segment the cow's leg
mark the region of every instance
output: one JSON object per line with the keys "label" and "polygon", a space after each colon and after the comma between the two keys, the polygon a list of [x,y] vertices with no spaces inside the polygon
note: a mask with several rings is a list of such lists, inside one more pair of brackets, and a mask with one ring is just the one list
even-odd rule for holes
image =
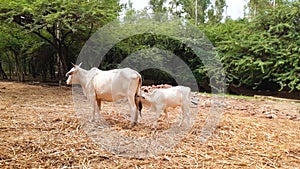
{"label": "cow's leg", "polygon": [[140,115],[141,118],[142,114],[141,116],[142,105],[141,98],[140,97],[142,96],[135,95],[135,104],[137,108],[138,112]]}
{"label": "cow's leg", "polygon": [[132,128],[135,124],[136,125],[138,118],[138,113],[137,108],[135,104],[135,100],[134,97],[128,97],[129,107],[130,105],[131,117],[131,122],[132,120],[131,125]]}
{"label": "cow's leg", "polygon": [[93,112],[92,117],[90,121],[93,122],[95,121],[95,114],[98,112],[99,108],[98,110],[97,100],[95,99],[94,98],[92,102],[93,108]]}
{"label": "cow's leg", "polygon": [[97,99],[97,103],[99,110],[100,112],[101,110],[101,99]]}
{"label": "cow's leg", "polygon": [[94,122],[95,120],[95,114],[98,114],[99,112],[99,102],[101,106],[101,100],[97,100],[96,96],[90,96],[89,98],[90,102],[92,105],[93,110],[92,119],[91,117],[90,122]]}

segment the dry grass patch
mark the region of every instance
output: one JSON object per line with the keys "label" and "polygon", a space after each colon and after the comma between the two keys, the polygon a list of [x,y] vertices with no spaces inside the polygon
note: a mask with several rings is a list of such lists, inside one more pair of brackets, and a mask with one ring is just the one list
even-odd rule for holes
{"label": "dry grass patch", "polygon": [[[119,157],[105,151],[91,141],[83,130],[74,110],[71,88],[61,87],[36,86],[25,84],[5,82],[0,82],[0,168],[118,168],[300,168],[300,123],[297,112],[298,106],[291,107],[296,113],[296,118],[288,118],[278,115],[271,119],[265,112],[281,112],[271,107],[277,102],[254,99],[242,99],[230,98],[226,99],[223,117],[212,137],[205,143],[199,142],[199,135],[210,107],[209,103],[199,105],[200,111],[192,129],[184,139],[171,150],[155,157],[142,159]],[[115,126],[118,130],[128,134],[135,131],[143,137],[152,132],[144,122],[130,131],[119,126],[126,125],[127,121],[118,116],[119,120],[111,119],[109,123],[121,123]],[[161,131],[168,127],[167,123],[163,120],[159,122]],[[209,96],[200,96],[200,101],[209,100]],[[285,106],[290,105],[287,101]]]}

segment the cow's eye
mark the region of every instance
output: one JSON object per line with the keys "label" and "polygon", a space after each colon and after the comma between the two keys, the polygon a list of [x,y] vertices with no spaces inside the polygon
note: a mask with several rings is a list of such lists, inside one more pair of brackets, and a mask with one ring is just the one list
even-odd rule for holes
{"label": "cow's eye", "polygon": [[72,76],[74,72],[72,71],[68,73],[69,77],[71,74]]}

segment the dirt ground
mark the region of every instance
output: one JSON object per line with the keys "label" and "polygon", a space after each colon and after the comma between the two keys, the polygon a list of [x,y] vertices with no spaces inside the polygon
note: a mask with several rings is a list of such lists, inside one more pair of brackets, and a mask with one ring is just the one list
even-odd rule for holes
{"label": "dirt ground", "polygon": [[[83,129],[82,123],[78,120],[74,107],[71,87],[55,87],[7,82],[0,82],[0,168],[300,168],[300,103],[296,101],[276,99],[265,97],[250,98],[236,97],[226,97],[221,120],[213,134],[206,142],[202,143],[199,139],[203,125],[211,107],[211,96],[203,94],[198,95],[200,100],[198,113],[193,126],[189,132],[173,149],[151,158],[134,158],[117,156],[103,149],[93,142]],[[129,133],[133,132],[142,135],[142,133],[153,132],[149,124],[139,123],[135,128],[129,128],[119,127],[119,130]],[[127,125],[126,120],[114,114],[106,117],[110,124],[125,122],[119,125]],[[158,132],[167,128],[170,120],[160,119]]]}

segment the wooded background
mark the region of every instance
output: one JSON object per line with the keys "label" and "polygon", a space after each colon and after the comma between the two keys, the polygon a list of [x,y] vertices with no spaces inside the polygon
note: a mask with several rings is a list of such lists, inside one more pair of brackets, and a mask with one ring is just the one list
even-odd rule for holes
{"label": "wooded background", "polygon": [[[95,31],[106,24],[117,19],[124,12],[124,18],[131,16],[138,16],[148,12],[167,12],[189,21],[205,34],[215,47],[226,71],[226,81],[228,85],[239,86],[253,90],[294,91],[300,91],[300,0],[277,0],[275,5],[274,0],[250,0],[245,7],[245,13],[243,18],[233,20],[229,17],[223,17],[227,6],[224,0],[198,0],[196,6],[196,0],[170,0],[166,8],[167,0],[150,0],[148,7],[141,11],[136,11],[132,6],[132,2],[128,1],[127,5],[121,3],[117,0],[30,0],[1,0],[0,5],[0,51],[0,79],[9,79],[23,81],[57,82],[66,80],[64,74],[72,67],[71,62],[75,62],[82,47]],[[209,91],[209,81],[205,68],[199,60],[195,59],[192,50],[183,46],[181,41],[157,34],[146,33],[134,36],[122,41],[116,45],[107,54],[107,61],[102,63],[99,68],[104,69],[114,68],[116,60],[124,58],[134,52],[140,50],[154,47],[170,51],[187,61],[198,81],[199,87]],[[141,73],[148,80],[153,80],[153,83],[174,83],[167,73],[154,69]],[[164,29],[168,29],[167,25]]]}

